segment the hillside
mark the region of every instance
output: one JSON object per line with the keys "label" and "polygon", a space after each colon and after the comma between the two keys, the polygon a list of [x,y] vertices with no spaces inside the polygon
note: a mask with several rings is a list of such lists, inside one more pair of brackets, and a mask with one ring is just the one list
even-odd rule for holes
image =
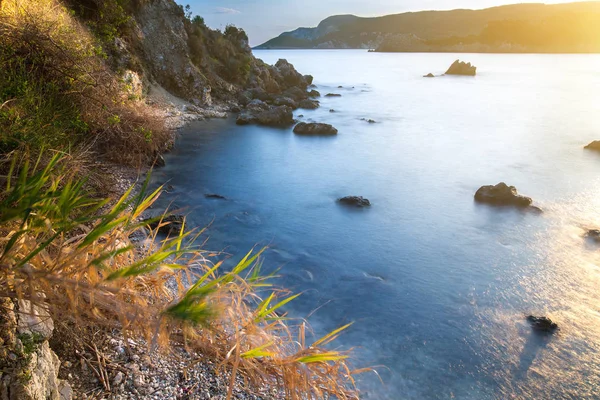
{"label": "hillside", "polygon": [[596,39],[600,28],[600,2],[579,2],[574,3],[546,5],[542,4],[516,4],[477,10],[426,11],[405,13],[372,18],[364,18],[348,15],[330,17],[324,20],[315,28],[301,28],[285,33],[255,48],[259,49],[296,48],[353,48],[376,49],[380,51],[423,52],[552,52],[600,52],[600,44]]}

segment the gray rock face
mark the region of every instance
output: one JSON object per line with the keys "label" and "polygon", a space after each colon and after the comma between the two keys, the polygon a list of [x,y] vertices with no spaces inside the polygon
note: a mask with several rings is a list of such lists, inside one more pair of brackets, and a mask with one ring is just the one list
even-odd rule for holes
{"label": "gray rock face", "polygon": [[494,186],[494,185],[483,186],[475,193],[475,200],[478,202],[501,206],[531,207],[532,199],[526,196],[518,195],[516,188],[513,186],[509,186],[502,182]]}
{"label": "gray rock face", "polygon": [[301,135],[336,135],[339,131],[330,124],[318,123],[311,123],[299,122],[294,128],[293,133]]}
{"label": "gray rock face", "polygon": [[594,141],[584,147],[586,149],[597,151],[600,151],[600,140],[598,141]]}
{"label": "gray rock face", "polygon": [[298,104],[298,108],[307,109],[317,109],[320,105],[319,101],[316,100],[306,99],[304,100],[303,100]]}
{"label": "gray rock face", "polygon": [[348,196],[338,199],[338,202],[347,205],[359,207],[366,207],[371,206],[371,204],[369,200],[360,196]]}
{"label": "gray rock face", "polygon": [[18,305],[19,311],[17,331],[20,335],[35,335],[46,340],[51,338],[54,327],[53,321],[50,316],[48,310],[33,304],[29,301],[25,300],[19,300]]}
{"label": "gray rock face", "polygon": [[446,72],[446,75],[454,75],[475,76],[476,74],[476,67],[471,65],[471,63],[467,63],[456,60],[449,68]]}
{"label": "gray rock face", "polygon": [[534,330],[542,332],[551,333],[555,331],[559,326],[550,319],[546,317],[538,317],[531,315],[527,317],[527,319],[531,325]]}

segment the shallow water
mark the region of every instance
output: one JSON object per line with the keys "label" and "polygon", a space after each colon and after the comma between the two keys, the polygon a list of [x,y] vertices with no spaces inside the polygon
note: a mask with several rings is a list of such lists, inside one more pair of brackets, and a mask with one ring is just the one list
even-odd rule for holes
{"label": "shallow water", "polygon": [[[161,199],[161,204],[188,208],[191,224],[201,227],[213,222],[207,231],[209,249],[224,250],[238,258],[256,244],[270,245],[265,261],[267,269],[282,266],[282,285],[304,293],[289,310],[295,316],[306,316],[319,307],[310,320],[318,334],[352,321],[356,322],[338,343],[357,347],[355,365],[378,365],[383,385],[371,374],[360,381],[366,399],[547,399],[600,398],[600,247],[583,239],[585,228],[600,226],[600,154],[582,150],[584,145],[600,137],[600,55],[459,55],[478,66],[478,77],[421,77],[429,71],[439,75],[459,56],[450,54],[384,54],[361,51],[314,51],[255,51],[256,55],[271,64],[284,57],[304,73],[313,74],[320,93],[342,93],[340,98],[322,98],[320,110],[297,110],[300,119],[330,123],[340,129],[337,137],[299,137],[290,130],[236,125],[234,119],[197,122],[183,130],[175,150],[166,157],[168,166],[154,173],[155,182],[173,184],[173,190]],[[479,186],[507,181],[545,210],[543,215],[474,204],[473,195]],[[524,317],[530,313],[550,316],[561,328],[553,337],[534,335]],[[338,206],[334,199],[347,195],[363,195],[374,204],[369,210]],[[204,193],[224,194],[228,200],[205,199]],[[375,119],[372,125],[359,118]]]}

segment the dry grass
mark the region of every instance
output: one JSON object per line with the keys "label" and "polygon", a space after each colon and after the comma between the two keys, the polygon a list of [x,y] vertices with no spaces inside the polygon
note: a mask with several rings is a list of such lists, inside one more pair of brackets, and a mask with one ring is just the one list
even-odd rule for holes
{"label": "dry grass", "polygon": [[[108,202],[88,198],[83,191],[83,183],[72,178],[67,156],[56,154],[44,168],[29,166],[27,159],[14,156],[5,187],[0,196],[0,297],[26,299],[48,309],[52,317],[60,321],[69,320],[80,326],[118,327],[127,336],[142,337],[154,346],[168,349],[174,339],[215,360],[221,370],[232,371],[232,384],[237,374],[253,385],[269,384],[279,387],[289,399],[326,398],[354,399],[359,397],[353,379],[354,372],[347,364],[348,353],[328,349],[329,345],[347,326],[341,328],[312,343],[306,341],[307,322],[291,326],[280,310],[297,296],[271,288],[271,276],[261,275],[259,258],[263,250],[249,253],[230,272],[221,271],[221,263],[213,264],[208,259],[215,255],[204,252],[194,244],[200,232],[187,231],[184,226],[177,235],[160,241],[153,231],[150,237],[155,245],[143,250],[133,248],[129,237],[148,223],[139,221],[141,214],[159,197],[160,189],[147,196],[126,193],[107,208]],[[271,293],[263,300],[257,292]]]}
{"label": "dry grass", "polygon": [[3,0],[0,4],[0,57],[3,67],[0,76],[0,145],[13,147],[24,146],[38,150],[45,146],[67,148],[75,144],[86,143],[110,159],[137,165],[149,162],[170,143],[171,138],[162,121],[151,108],[141,101],[128,95],[127,86],[106,64],[102,47],[58,0]]}

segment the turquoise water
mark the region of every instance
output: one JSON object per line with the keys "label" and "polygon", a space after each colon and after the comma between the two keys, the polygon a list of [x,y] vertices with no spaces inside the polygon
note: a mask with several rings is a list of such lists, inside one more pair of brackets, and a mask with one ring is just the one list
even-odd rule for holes
{"label": "turquoise water", "polygon": [[[235,125],[235,119],[194,122],[181,132],[176,149],[166,157],[167,167],[155,172],[154,181],[174,186],[161,200],[162,204],[187,208],[192,225],[207,226],[208,248],[227,251],[234,261],[256,244],[271,246],[265,257],[266,268],[282,267],[282,285],[304,293],[289,310],[296,317],[310,316],[317,335],[354,320],[355,324],[339,341],[340,346],[356,347],[355,366],[377,366],[383,385],[373,374],[362,377],[360,385],[366,399],[600,399],[600,248],[582,238],[586,228],[600,227],[600,155],[583,150],[583,145],[600,138],[600,55],[459,55],[479,67],[478,77],[421,77],[429,71],[439,75],[459,56],[450,54],[381,54],[355,50],[309,51],[255,51],[256,55],[271,64],[284,57],[304,73],[313,74],[320,93],[342,93],[340,98],[322,98],[320,110],[296,110],[301,120],[331,123],[340,131],[336,137],[299,137],[287,129]],[[545,211],[542,215],[474,204],[473,195],[479,186],[502,181],[515,186]],[[524,319],[527,314],[548,315],[559,324],[561,330],[550,338],[534,334]],[[337,205],[335,198],[357,194],[371,199],[370,209],[351,209]],[[205,199],[204,193],[224,194],[228,200]],[[360,118],[376,120],[371,125]]]}

